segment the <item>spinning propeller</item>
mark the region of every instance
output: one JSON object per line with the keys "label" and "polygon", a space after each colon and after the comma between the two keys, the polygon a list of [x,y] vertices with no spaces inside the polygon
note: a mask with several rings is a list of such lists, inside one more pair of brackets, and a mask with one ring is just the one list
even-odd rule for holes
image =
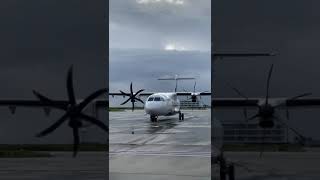
{"label": "spinning propeller", "polygon": [[38,91],[33,91],[34,95],[42,102],[52,107],[66,111],[65,114],[52,125],[46,129],[36,135],[36,137],[42,137],[47,135],[51,133],[66,121],[69,120],[68,124],[73,130],[74,143],[73,148],[74,151],[73,156],[75,157],[77,154],[80,141],[79,133],[79,129],[84,127],[82,120],[94,124],[102,129],[108,133],[108,126],[102,122],[93,117],[87,115],[82,112],[93,100],[102,95],[108,93],[108,89],[101,89],[96,91],[83,100],[82,102],[78,103],[76,101],[73,85],[73,79],[72,75],[73,71],[72,65],[69,69],[67,77],[67,84],[68,102],[63,105],[55,103],[56,101],[50,99],[42,95]]}
{"label": "spinning propeller", "polygon": [[[264,99],[260,100],[257,104],[258,108],[258,112],[253,116],[249,118],[247,118],[247,112],[245,108],[244,113],[247,121],[253,120],[257,118],[261,119],[260,120],[259,125],[263,128],[272,128],[274,125],[274,120],[280,119],[275,115],[275,108],[286,105],[287,100],[294,100],[303,97],[311,95],[311,93],[305,93],[289,98],[284,99],[275,103],[270,103],[269,92],[270,81],[271,77],[273,68],[273,64],[272,64],[269,71],[268,76],[266,90],[266,95]],[[247,100],[250,99],[237,89],[233,88],[234,91],[240,96]]]}
{"label": "spinning propeller", "polygon": [[[304,136],[303,136],[294,129],[288,126],[288,124],[284,123],[279,117],[275,115],[275,109],[281,106],[286,105],[287,100],[294,100],[303,97],[311,95],[311,93],[305,93],[289,98],[284,99],[275,103],[271,103],[270,101],[269,94],[269,89],[271,77],[273,69],[273,64],[272,64],[269,71],[268,76],[266,90],[266,95],[264,99],[263,100],[259,100],[257,104],[258,108],[258,112],[254,115],[248,118],[247,117],[247,111],[245,107],[244,111],[244,115],[247,121],[250,121],[255,119],[259,119],[259,126],[263,129],[262,134],[262,139],[263,143],[262,144],[264,143],[264,130],[268,128],[273,128],[275,123],[274,122],[275,120],[287,127],[296,134],[303,140],[304,140]],[[248,100],[248,99],[250,99],[237,89],[236,88],[232,88],[238,95]],[[287,110],[287,117],[289,117],[288,112]],[[261,157],[262,152],[262,150],[260,155]]]}
{"label": "spinning propeller", "polygon": [[136,97],[137,95],[143,91],[145,90],[143,89],[138,90],[136,93],[133,93],[132,83],[131,81],[130,88],[130,93],[126,93],[120,90],[120,92],[124,97],[126,96],[130,97],[127,100],[120,104],[123,105],[127,103],[127,102],[131,101],[132,105],[132,111],[134,111],[135,105],[133,104],[137,101],[140,101],[143,105],[144,103],[141,99]]}
{"label": "spinning propeller", "polygon": [[201,100],[201,93],[204,93],[209,91],[197,92],[196,91],[196,82],[195,80],[193,91],[191,94],[191,98],[187,98],[192,100],[192,102],[197,102],[198,99],[197,98],[198,95]]}

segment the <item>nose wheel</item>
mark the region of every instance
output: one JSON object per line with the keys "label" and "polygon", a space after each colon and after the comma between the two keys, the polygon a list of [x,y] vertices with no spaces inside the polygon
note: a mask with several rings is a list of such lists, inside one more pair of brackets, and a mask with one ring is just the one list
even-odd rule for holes
{"label": "nose wheel", "polygon": [[179,120],[184,120],[184,113],[179,112]]}
{"label": "nose wheel", "polygon": [[157,122],[157,116],[151,115],[150,116],[150,121],[153,122]]}

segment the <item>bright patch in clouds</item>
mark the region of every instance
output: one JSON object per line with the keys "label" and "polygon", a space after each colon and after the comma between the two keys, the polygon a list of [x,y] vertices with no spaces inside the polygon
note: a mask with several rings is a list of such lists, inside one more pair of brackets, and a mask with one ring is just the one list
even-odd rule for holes
{"label": "bright patch in clouds", "polygon": [[184,4],[184,0],[137,0],[137,3],[141,4],[156,3],[160,3],[162,2],[171,4],[176,5],[182,5]]}
{"label": "bright patch in clouds", "polygon": [[170,43],[166,45],[165,45],[164,49],[168,51],[186,51],[187,49],[185,47],[181,46],[177,46],[176,44]]}

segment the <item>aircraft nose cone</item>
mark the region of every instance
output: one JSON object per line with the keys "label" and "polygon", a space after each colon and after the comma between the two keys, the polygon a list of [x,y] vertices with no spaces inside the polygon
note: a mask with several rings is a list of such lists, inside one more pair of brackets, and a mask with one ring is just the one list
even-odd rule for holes
{"label": "aircraft nose cone", "polygon": [[145,112],[148,114],[159,114],[164,110],[164,106],[160,103],[148,102],[150,103],[146,103],[145,106]]}

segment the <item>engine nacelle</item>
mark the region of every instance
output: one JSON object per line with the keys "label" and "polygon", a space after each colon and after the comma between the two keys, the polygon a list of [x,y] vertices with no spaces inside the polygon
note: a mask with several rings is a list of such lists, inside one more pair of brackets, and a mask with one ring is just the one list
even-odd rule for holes
{"label": "engine nacelle", "polygon": [[192,102],[197,102],[197,96],[200,96],[200,93],[191,93],[191,98]]}

